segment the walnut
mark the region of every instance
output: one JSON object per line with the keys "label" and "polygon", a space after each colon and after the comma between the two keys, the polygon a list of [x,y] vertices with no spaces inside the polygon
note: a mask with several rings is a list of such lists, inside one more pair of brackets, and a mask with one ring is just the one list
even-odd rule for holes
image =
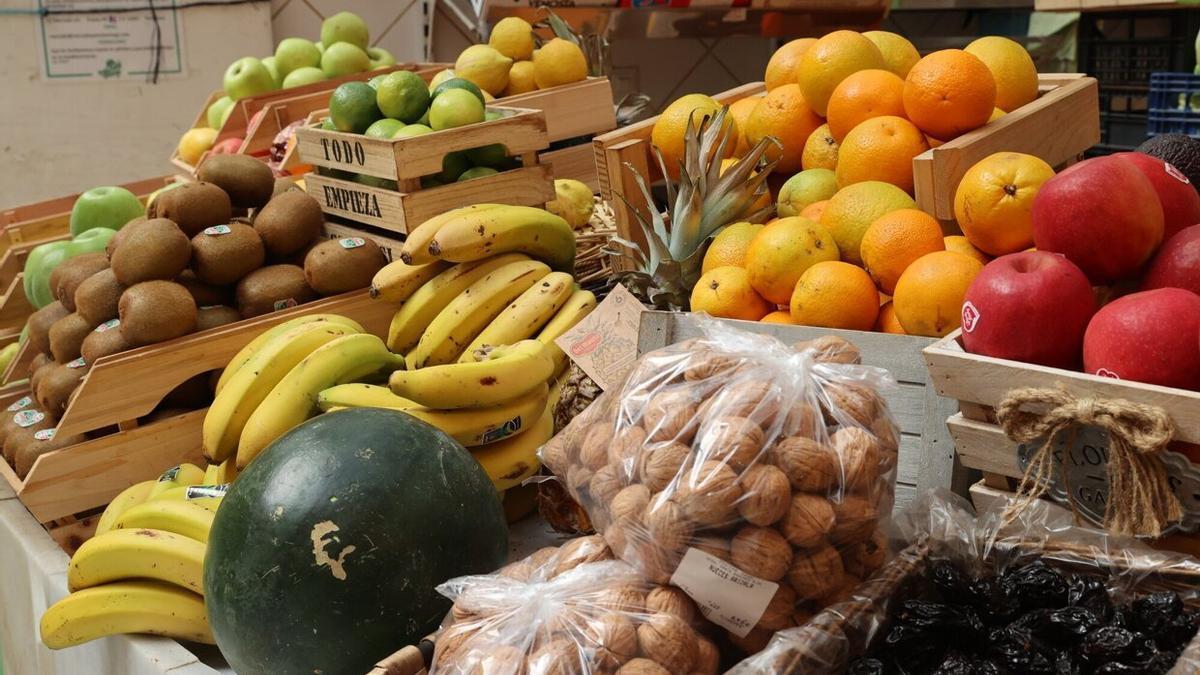
{"label": "walnut", "polygon": [[635,658],[623,665],[620,669],[616,671],[616,675],[673,675],[669,671],[653,661],[646,658]]}
{"label": "walnut", "polygon": [[474,607],[467,606],[463,601],[465,599],[461,597],[451,606],[451,615],[453,623],[465,623],[478,620],[479,615]]}
{"label": "walnut", "polygon": [[676,441],[663,444],[656,444],[646,449],[643,454],[640,475],[642,482],[653,492],[658,492],[664,490],[686,465],[691,456],[691,447]]}
{"label": "walnut", "polygon": [[612,519],[617,520],[627,517],[636,517],[642,515],[649,503],[651,492],[645,485],[633,484],[620,490],[613,498],[609,508],[609,513]]}
{"label": "walnut", "polygon": [[679,505],[665,497],[665,493],[660,493],[655,498],[651,500],[643,516],[643,520],[650,535],[657,544],[667,550],[676,551],[682,551],[687,545],[693,533],[693,527]]}
{"label": "walnut", "polygon": [[635,477],[639,459],[643,452],[643,447],[646,441],[646,432],[640,426],[632,426],[616,433],[611,440],[608,452],[608,463],[620,469],[620,473],[628,481]]}
{"label": "walnut", "polygon": [[584,630],[590,643],[593,665],[605,671],[614,670],[637,655],[639,647],[636,629],[630,619],[619,614],[608,614],[596,622],[588,624]]}
{"label": "walnut", "polygon": [[761,427],[755,422],[747,418],[723,416],[710,419],[702,425],[697,437],[698,445],[698,457],[701,461],[712,460],[723,461],[736,471],[741,472],[756,460],[763,448],[765,437]]}
{"label": "walnut", "polygon": [[795,547],[808,548],[820,544],[833,527],[835,522],[834,506],[825,498],[804,493],[795,493],[793,497],[787,513],[781,522],[780,529],[785,538]]}
{"label": "walnut", "polygon": [[796,436],[808,438],[817,438],[819,425],[823,431],[824,422],[819,413],[813,406],[804,401],[797,401],[787,413],[780,433],[789,436]]}
{"label": "walnut", "polygon": [[614,518],[612,523],[602,531],[602,536],[614,555],[620,558],[624,558],[624,554],[630,540],[635,538],[637,532],[644,530],[639,517],[628,516],[618,519]]}
{"label": "walnut", "polygon": [[469,653],[476,636],[476,626],[468,625],[453,625],[437,633],[435,644],[434,663],[443,666],[457,663],[459,659]]}
{"label": "walnut", "polygon": [[581,672],[586,672],[579,646],[574,639],[567,637],[557,637],[544,644],[529,656],[527,662],[528,672],[540,675],[570,675]]}
{"label": "walnut", "polygon": [[780,585],[775,594],[767,606],[755,627],[775,631],[783,630],[795,625],[794,616],[797,599],[795,591],[789,585]]}
{"label": "walnut", "polygon": [[861,364],[861,355],[858,349],[851,343],[839,337],[831,335],[827,335],[815,339],[798,342],[793,344],[793,348],[798,351],[812,350],[812,358],[816,361],[826,363]]}
{"label": "walnut", "polygon": [[686,444],[690,444],[694,435],[697,423],[697,405],[692,391],[688,389],[673,388],[661,391],[653,396],[645,406],[641,421],[647,432],[647,438],[653,441],[677,440]]}
{"label": "walnut", "polygon": [[865,428],[872,424],[881,405],[881,400],[875,390],[863,383],[846,380],[839,380],[826,383],[824,393],[828,400],[828,406],[824,412],[829,423],[834,424],[845,424],[852,421]]}
{"label": "walnut", "polygon": [[473,649],[467,660],[471,661],[468,668],[459,670],[466,675],[525,675],[526,671],[525,654],[520,650],[510,645],[498,644],[493,644],[484,649]]}
{"label": "walnut", "polygon": [[845,495],[840,503],[833,504],[835,523],[830,533],[830,538],[835,545],[842,546],[865,542],[871,538],[875,531],[879,516],[878,510],[870,501],[854,495]]}
{"label": "walnut", "polygon": [[715,414],[726,416],[749,418],[765,428],[769,427],[774,421],[779,412],[780,404],[780,394],[779,387],[771,381],[763,379],[743,379],[726,387],[705,402],[705,409],[701,414],[705,418]]}
{"label": "walnut", "polygon": [[732,562],[730,551],[730,544],[727,539],[715,537],[698,537],[693,539],[692,543],[692,547],[702,551],[726,562]]}
{"label": "walnut", "polygon": [[639,537],[629,537],[625,549],[622,559],[634,566],[641,574],[645,578],[656,584],[667,584],[682,558],[682,552],[665,549],[655,541],[646,539],[646,532]]}
{"label": "walnut", "polygon": [[890,418],[882,414],[877,416],[871,425],[870,430],[880,444],[882,451],[894,453],[898,452],[899,447],[898,436],[898,431],[895,425]]}
{"label": "walnut", "polygon": [[588,425],[582,437],[579,458],[580,464],[593,471],[597,471],[609,462],[608,456],[609,448],[612,443],[614,435],[612,424],[607,422],[599,422]]}
{"label": "walnut", "polygon": [[575,461],[573,446],[561,435],[552,438],[543,445],[539,453],[542,463],[552,471],[559,474],[564,474],[569,466]]}
{"label": "walnut", "polygon": [[791,501],[791,488],[789,480],[785,473],[775,466],[760,464],[748,468],[740,478],[743,495],[737,506],[739,514],[746,520],[754,525],[767,526],[776,522],[786,514]]}
{"label": "walnut", "polygon": [[612,465],[607,465],[596,471],[589,483],[588,491],[594,498],[602,504],[610,504],[615,495],[625,486],[626,482],[623,478],[619,467]]}
{"label": "walnut", "polygon": [[787,476],[793,488],[800,491],[824,494],[836,485],[839,477],[838,457],[832,448],[810,438],[796,436],[782,439],[772,448],[771,455],[773,461]]}
{"label": "walnut", "polygon": [[836,549],[827,544],[820,547],[804,551],[798,551],[788,572],[789,583],[801,599],[816,599],[824,596],[841,585],[844,572],[841,558]]}
{"label": "walnut", "polygon": [[868,432],[856,427],[842,427],[832,435],[831,442],[840,462],[842,477],[842,484],[846,490],[856,491],[868,489],[874,486],[879,476],[880,452],[875,438]]}
{"label": "walnut", "polygon": [[532,570],[535,574],[544,567],[552,563],[559,556],[559,548],[547,546],[537,550],[527,558]]}
{"label": "walnut", "polygon": [[627,584],[613,585],[605,588],[593,597],[587,598],[596,607],[620,613],[641,614],[646,610],[646,595],[641,585],[629,583]]}
{"label": "walnut", "polygon": [[792,560],[792,549],[786,539],[776,529],[749,525],[742,528],[733,538],[730,545],[731,559],[734,565],[747,573],[768,581],[777,581],[785,577]]}
{"label": "walnut", "polygon": [[588,494],[589,485],[594,473],[594,472],[581,464],[570,465],[566,475],[568,490],[574,496],[578,497]]}
{"label": "walnut", "polygon": [[600,535],[592,535],[573,539],[561,546],[552,570],[548,578],[553,578],[570,570],[581,564],[611,560],[614,556]]}
{"label": "walnut", "polygon": [[656,613],[660,612],[676,616],[689,624],[695,624],[700,613],[691,598],[680,589],[668,586],[658,586],[651,590],[646,596],[645,604],[647,612]]}
{"label": "walnut", "polygon": [[726,354],[718,353],[707,349],[703,351],[696,351],[689,354],[689,358],[684,370],[683,376],[686,381],[695,382],[727,375],[742,365],[742,359]]}
{"label": "walnut", "polygon": [[689,673],[696,660],[697,652],[697,636],[691,627],[681,619],[671,614],[658,612],[651,615],[637,628],[638,642],[642,655],[657,663],[672,673]]}
{"label": "walnut", "polygon": [[736,516],[737,504],[742,495],[742,487],[737,480],[737,474],[725,464],[715,461],[707,461],[693,467],[686,472],[679,483],[675,499],[679,502],[688,518],[704,526],[719,526],[731,522]]}
{"label": "walnut", "polygon": [[697,637],[697,656],[696,661],[692,668],[693,672],[699,675],[717,675],[720,669],[720,654],[716,645],[711,641],[703,637]]}
{"label": "walnut", "polygon": [[527,582],[531,576],[532,566],[528,558],[508,564],[497,571],[498,575],[521,582]]}
{"label": "walnut", "polygon": [[885,560],[888,548],[887,538],[882,530],[876,530],[867,541],[840,548],[846,572],[860,578],[866,578],[881,567]]}
{"label": "walnut", "polygon": [[745,637],[740,637],[731,632],[726,631],[727,637],[732,644],[746,654],[751,655],[763,651],[767,646],[774,635],[774,631],[756,627],[751,629]]}

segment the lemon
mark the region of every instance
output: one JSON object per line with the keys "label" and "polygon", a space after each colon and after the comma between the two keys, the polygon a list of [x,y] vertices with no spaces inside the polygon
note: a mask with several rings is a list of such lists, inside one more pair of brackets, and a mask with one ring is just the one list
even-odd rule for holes
{"label": "lemon", "polygon": [[533,56],[534,78],[538,88],[543,89],[575,82],[586,79],[588,68],[587,60],[577,44],[561,38],[554,38],[536,51]]}
{"label": "lemon", "polygon": [[530,59],[534,51],[533,28],[527,21],[518,17],[507,17],[498,22],[493,29],[489,37],[488,44],[502,54],[515,61],[526,60]]}
{"label": "lemon", "polygon": [[594,202],[592,190],[585,184],[577,180],[571,179],[556,179],[554,182],[556,198],[545,205],[546,210],[563,218],[573,228],[578,229],[589,221],[594,209]]}
{"label": "lemon", "polygon": [[194,165],[199,161],[202,155],[212,147],[219,131],[211,128],[193,128],[185,133],[180,139],[177,149],[180,158],[186,163]]}
{"label": "lemon", "polygon": [[457,75],[473,82],[486,92],[496,95],[503,91],[508,82],[508,72],[514,60],[487,45],[473,45],[462,51],[457,59],[454,70]]}
{"label": "lemon", "polygon": [[510,69],[509,74],[509,82],[502,96],[511,96],[525,93],[537,90],[537,86],[534,75],[535,67],[532,61],[526,60],[515,62]]}
{"label": "lemon", "polygon": [[428,88],[431,93],[440,85],[446,81],[457,77],[453,69],[445,69],[435,74],[429,83]]}

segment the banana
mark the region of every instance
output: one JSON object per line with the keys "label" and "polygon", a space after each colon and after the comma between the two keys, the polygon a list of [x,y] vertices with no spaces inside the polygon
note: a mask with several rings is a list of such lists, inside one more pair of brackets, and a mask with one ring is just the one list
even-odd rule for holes
{"label": "banana", "polygon": [[320,392],[317,397],[317,407],[323,412],[329,412],[335,409],[371,407],[378,408],[401,409],[421,407],[418,403],[396,395],[388,387],[361,383],[349,383],[331,387]]}
{"label": "banana", "polygon": [[576,252],[575,233],[564,219],[539,208],[520,206],[503,206],[479,212],[472,212],[450,220],[439,227],[434,237],[428,244],[428,254],[434,258],[454,262],[464,262],[478,260],[505,252],[522,252],[545,262],[558,271],[573,272]]}
{"label": "banana", "polygon": [[178,501],[192,503],[214,512],[217,510],[228,489],[228,484],[212,484],[198,485],[182,486],[167,490],[148,503],[160,501]]}
{"label": "banana", "polygon": [[471,342],[508,304],[550,271],[544,263],[530,260],[507,264],[472,284],[450,302],[428,325],[415,348],[409,353],[410,369],[453,362]]}
{"label": "banana", "polygon": [[219,482],[217,479],[221,464],[219,463],[211,463],[206,466],[204,478],[202,482],[205,484],[215,484]]}
{"label": "banana", "polygon": [[236,478],[238,474],[235,457],[229,457],[219,464],[215,476],[215,480],[206,480],[205,485],[219,485],[232,483]]}
{"label": "banana", "polygon": [[173,584],[203,595],[203,563],[206,550],[205,543],[164,530],[142,529],[114,529],[104,535],[90,539],[80,547],[70,561],[67,577],[68,589],[73,592],[124,579],[152,579]]}
{"label": "banana", "polygon": [[205,471],[190,463],[183,463],[166,471],[161,474],[147,496],[147,501],[154,499],[170,489],[199,484],[204,480]]}
{"label": "banana", "polygon": [[40,622],[41,641],[50,649],[60,649],[81,644],[106,636],[127,633],[147,633],[208,644],[215,644],[207,619],[202,596],[171,584],[153,581],[122,581],[72,593],[45,610]]}
{"label": "banana", "polygon": [[397,353],[406,353],[416,346],[423,332],[433,319],[455,298],[472,284],[494,271],[511,263],[531,260],[522,254],[508,254],[477,262],[458,264],[436,276],[414,293],[401,307],[394,316],[390,325],[387,343],[390,350]]}
{"label": "banana", "polygon": [[307,323],[327,321],[344,325],[351,327],[355,332],[363,332],[362,326],[356,322],[343,316],[332,314],[314,314],[303,316],[284,322],[264,331],[252,340],[233,357],[222,373],[215,388],[216,393],[220,393],[231,377],[265,344],[277,336],[289,330],[295,326]]}
{"label": "banana", "polygon": [[543,413],[548,397],[548,386],[542,382],[538,387],[520,397],[493,407],[444,410],[428,408],[407,409],[402,411],[438,428],[467,448],[494,443],[527,430]]}
{"label": "banana", "polygon": [[449,211],[425,221],[408,232],[404,244],[401,249],[400,257],[403,262],[410,265],[426,264],[436,261],[436,257],[429,254],[428,247],[442,225],[455,219],[465,217],[469,215],[491,210],[502,205],[492,204],[477,204]]}
{"label": "banana", "polygon": [[383,371],[391,371],[403,367],[403,359],[389,351],[381,339],[371,334],[353,334],[340,337],[319,347],[296,365],[270,392],[249,418],[241,434],[237,452],[237,465],[240,470],[248,465],[266,446],[293,427],[303,422],[314,413],[319,392],[338,384],[355,381]]}
{"label": "banana", "polygon": [[540,467],[540,460],[536,451],[553,436],[553,421],[552,406],[546,405],[531,428],[524,432],[489,445],[470,449],[472,455],[488,475],[497,490],[504,491],[520,485],[523,481],[536,473]]}
{"label": "banana", "polygon": [[542,326],[548,322],[569,298],[576,288],[572,276],[562,272],[552,272],[541,279],[515,300],[480,333],[459,358],[460,363],[477,360],[476,351],[484,346],[510,345],[534,336]]}
{"label": "banana", "polygon": [[113,526],[113,530],[139,529],[162,530],[202,542],[207,542],[215,513],[210,510],[191,501],[156,500],[135,506],[121,515]]}
{"label": "banana", "polygon": [[433,366],[411,371],[397,371],[390,376],[389,383],[392,392],[426,407],[442,409],[477,408],[495,405],[518,397],[534,389],[552,377],[554,364],[546,348],[536,340],[524,340],[514,345],[494,348],[485,360]]}
{"label": "banana", "polygon": [[386,265],[376,273],[372,280],[369,290],[370,297],[389,302],[404,302],[420,287],[451,266],[450,263],[439,261],[422,265],[410,265],[400,260],[396,260]]}
{"label": "banana", "polygon": [[226,384],[207,411],[202,429],[202,447],[207,458],[213,462],[222,462],[236,452],[240,435],[250,417],[271,391],[296,365],[323,345],[354,332],[349,326],[331,322],[311,322],[295,326],[278,335],[262,346]]}
{"label": "banana", "polygon": [[595,308],[597,304],[595,296],[591,291],[583,290],[576,290],[557,313],[542,329],[536,339],[548,348],[556,365],[555,372],[560,374],[567,364],[566,354],[556,345],[555,340],[575,326]]}
{"label": "banana", "polygon": [[97,523],[96,531],[94,536],[98,536],[110,530],[122,514],[129,509],[143,503],[148,499],[151,490],[157,483],[156,479],[137,483],[127,488],[116,496],[105,509]]}

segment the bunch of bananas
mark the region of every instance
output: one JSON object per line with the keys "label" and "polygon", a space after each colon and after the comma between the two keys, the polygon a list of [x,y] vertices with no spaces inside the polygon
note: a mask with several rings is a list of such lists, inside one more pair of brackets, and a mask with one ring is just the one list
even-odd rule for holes
{"label": "bunch of bananas", "polygon": [[135,484],[118,495],[106,508],[97,525],[96,535],[80,547],[70,561],[67,580],[70,594],[47,609],[39,622],[43,644],[52,649],[61,649],[109,635],[128,633],[147,633],[211,644],[215,643],[206,619],[203,595],[203,566],[208,536],[217,509],[235,469],[230,461],[203,469],[187,463],[171,468],[156,479]]}

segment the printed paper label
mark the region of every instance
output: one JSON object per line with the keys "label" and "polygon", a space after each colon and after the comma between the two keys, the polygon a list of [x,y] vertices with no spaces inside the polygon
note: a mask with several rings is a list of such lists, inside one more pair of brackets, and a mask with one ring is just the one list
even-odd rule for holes
{"label": "printed paper label", "polygon": [[86,362],[84,358],[80,357],[72,361],[67,364],[67,367],[74,369],[81,368],[86,366]]}
{"label": "printed paper label", "polygon": [[636,362],[641,315],[648,310],[623,285],[616,285],[609,294],[589,315],[554,341],[603,391],[620,386]]}
{"label": "printed paper label", "polygon": [[28,396],[19,399],[8,406],[7,410],[10,412],[16,412],[28,407],[33,403],[32,398]]}
{"label": "printed paper label", "polygon": [[189,500],[203,498],[220,498],[224,497],[229,487],[229,483],[219,485],[199,485],[189,486],[185,492],[185,499]]}
{"label": "printed paper label", "polygon": [[231,232],[231,228],[227,225],[218,225],[206,228],[203,232],[209,236],[218,236],[227,234]]}
{"label": "printed paper label", "polygon": [[348,238],[343,238],[338,240],[339,245],[346,249],[354,249],[365,245],[365,239],[358,237],[350,237]]}
{"label": "printed paper label", "polygon": [[41,441],[45,441],[53,439],[55,435],[56,429],[43,429],[45,430],[40,430],[34,433],[34,439]]}
{"label": "printed paper label", "polygon": [[93,330],[97,333],[102,333],[120,326],[120,319],[112,319],[102,323]]}
{"label": "printed paper label", "polygon": [[14,423],[23,428],[27,428],[42,421],[45,417],[44,412],[33,410],[23,410],[15,414],[13,418]]}
{"label": "printed paper label", "polygon": [[962,310],[961,324],[964,332],[971,333],[975,328],[980,317],[978,309],[970,301],[963,303]]}
{"label": "printed paper label", "polygon": [[735,566],[696,548],[689,548],[670,580],[671,584],[680,588],[694,600],[705,618],[741,637],[745,637],[758,622],[779,587],[777,583],[767,581],[747,574]]}
{"label": "printed paper label", "polygon": [[296,307],[299,303],[293,298],[287,298],[289,299],[279,300],[274,302],[273,307],[275,311]]}

